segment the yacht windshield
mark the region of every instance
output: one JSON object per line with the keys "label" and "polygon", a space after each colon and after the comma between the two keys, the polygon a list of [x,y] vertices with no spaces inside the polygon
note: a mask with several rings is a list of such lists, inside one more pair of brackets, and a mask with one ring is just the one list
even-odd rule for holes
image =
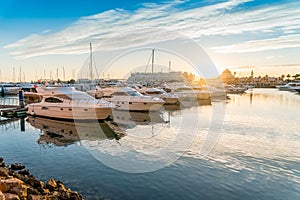
{"label": "yacht windshield", "polygon": [[72,94],[71,98],[73,99],[71,100],[93,100],[95,99],[91,96],[83,93],[84,94],[79,94],[81,93],[77,94]]}
{"label": "yacht windshield", "polygon": [[130,91],[128,92],[127,92],[129,96],[141,96],[143,95],[136,91]]}
{"label": "yacht windshield", "polygon": [[61,98],[61,99],[76,100],[93,100],[95,99],[91,96],[83,93],[72,93],[68,94],[57,94],[54,96]]}

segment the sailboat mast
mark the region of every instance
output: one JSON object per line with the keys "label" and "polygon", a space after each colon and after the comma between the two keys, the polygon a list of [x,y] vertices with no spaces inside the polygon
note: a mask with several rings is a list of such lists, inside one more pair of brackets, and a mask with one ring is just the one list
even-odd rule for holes
{"label": "sailboat mast", "polygon": [[152,51],[152,85],[154,82],[154,48]]}
{"label": "sailboat mast", "polygon": [[66,81],[65,73],[65,69],[63,65],[62,69],[63,67],[63,78],[64,80],[62,81]]}
{"label": "sailboat mast", "polygon": [[19,72],[19,81],[22,82],[22,72],[21,67],[20,65]]}
{"label": "sailboat mast", "polygon": [[93,68],[92,59],[93,61],[92,56],[92,45],[90,42],[90,77],[92,82],[93,78]]}

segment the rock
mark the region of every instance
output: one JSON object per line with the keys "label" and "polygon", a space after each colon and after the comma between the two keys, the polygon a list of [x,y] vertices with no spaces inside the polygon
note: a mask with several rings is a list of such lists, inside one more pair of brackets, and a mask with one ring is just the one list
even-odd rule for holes
{"label": "rock", "polygon": [[14,170],[21,170],[25,168],[25,166],[23,164],[19,163],[14,163],[16,164],[11,164],[11,169]]}
{"label": "rock", "polygon": [[50,194],[50,193],[49,189],[40,188],[39,191],[41,194],[46,195]]}
{"label": "rock", "polygon": [[41,194],[37,189],[30,187],[27,189],[27,194],[30,195],[30,194],[33,195],[41,195]]}
{"label": "rock", "polygon": [[8,193],[4,193],[5,199],[8,200],[20,200],[20,198],[15,194]]}
{"label": "rock", "polygon": [[41,195],[29,195],[27,199],[30,200],[48,200],[50,199]]}
{"label": "rock", "polygon": [[0,200],[70,200],[83,200],[82,196],[68,188],[66,188],[62,182],[54,179],[49,179],[45,186],[44,182],[38,180],[30,174],[28,169],[25,169],[25,166],[19,163],[13,164],[9,167],[3,162],[3,158],[0,157]]}
{"label": "rock", "polygon": [[62,195],[60,195],[63,200],[66,200],[71,199],[71,193],[67,191],[65,191],[60,194]]}
{"label": "rock", "polygon": [[28,184],[33,187],[37,189],[42,188],[44,187],[44,183],[35,179],[36,178],[30,178],[25,182]]}
{"label": "rock", "polygon": [[57,185],[58,189],[60,192],[64,191],[68,191],[67,190],[64,185],[64,184],[58,181],[57,180]]}
{"label": "rock", "polygon": [[7,168],[1,167],[0,168],[0,177],[8,177],[9,175],[9,170]]}
{"label": "rock", "polygon": [[52,194],[52,196],[56,197],[60,196],[60,193],[58,191],[54,191]]}
{"label": "rock", "polygon": [[19,174],[24,175],[30,175],[29,172],[29,170],[28,169],[25,169],[18,171]]}
{"label": "rock", "polygon": [[22,181],[16,178],[12,178],[8,179],[4,179],[0,180],[0,191],[4,193],[8,191],[12,188],[23,183]]}
{"label": "rock", "polygon": [[71,192],[71,198],[70,199],[77,200],[81,200],[84,198],[76,192]]}
{"label": "rock", "polygon": [[46,188],[50,190],[51,191],[53,191],[57,189],[57,184],[55,180],[53,179],[49,179],[46,184]]}
{"label": "rock", "polygon": [[14,187],[9,190],[9,193],[18,195],[21,199],[22,197],[22,199],[27,197],[27,192],[28,186],[24,185],[18,185]]}
{"label": "rock", "polygon": [[5,198],[4,194],[0,191],[0,200],[5,200]]}

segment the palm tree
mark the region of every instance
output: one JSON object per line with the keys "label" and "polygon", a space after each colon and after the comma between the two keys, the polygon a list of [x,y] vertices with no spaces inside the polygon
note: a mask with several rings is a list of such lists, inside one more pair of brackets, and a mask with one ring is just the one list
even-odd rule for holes
{"label": "palm tree", "polygon": [[289,78],[292,76],[289,74],[288,73],[286,77],[289,79],[287,80],[291,80]]}

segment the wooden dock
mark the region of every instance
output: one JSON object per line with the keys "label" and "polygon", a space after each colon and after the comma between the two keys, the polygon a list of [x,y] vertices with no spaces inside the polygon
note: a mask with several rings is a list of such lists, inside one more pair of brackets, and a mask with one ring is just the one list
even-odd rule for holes
{"label": "wooden dock", "polygon": [[0,114],[2,117],[6,117],[10,118],[15,117],[21,117],[26,115],[27,108],[22,108],[19,104],[19,100],[16,98],[1,98],[0,101]]}
{"label": "wooden dock", "polygon": [[27,108],[21,108],[18,106],[13,107],[9,106],[11,107],[6,107],[0,106],[0,112],[2,117],[10,117],[8,118],[15,117],[21,117],[26,115]]}

